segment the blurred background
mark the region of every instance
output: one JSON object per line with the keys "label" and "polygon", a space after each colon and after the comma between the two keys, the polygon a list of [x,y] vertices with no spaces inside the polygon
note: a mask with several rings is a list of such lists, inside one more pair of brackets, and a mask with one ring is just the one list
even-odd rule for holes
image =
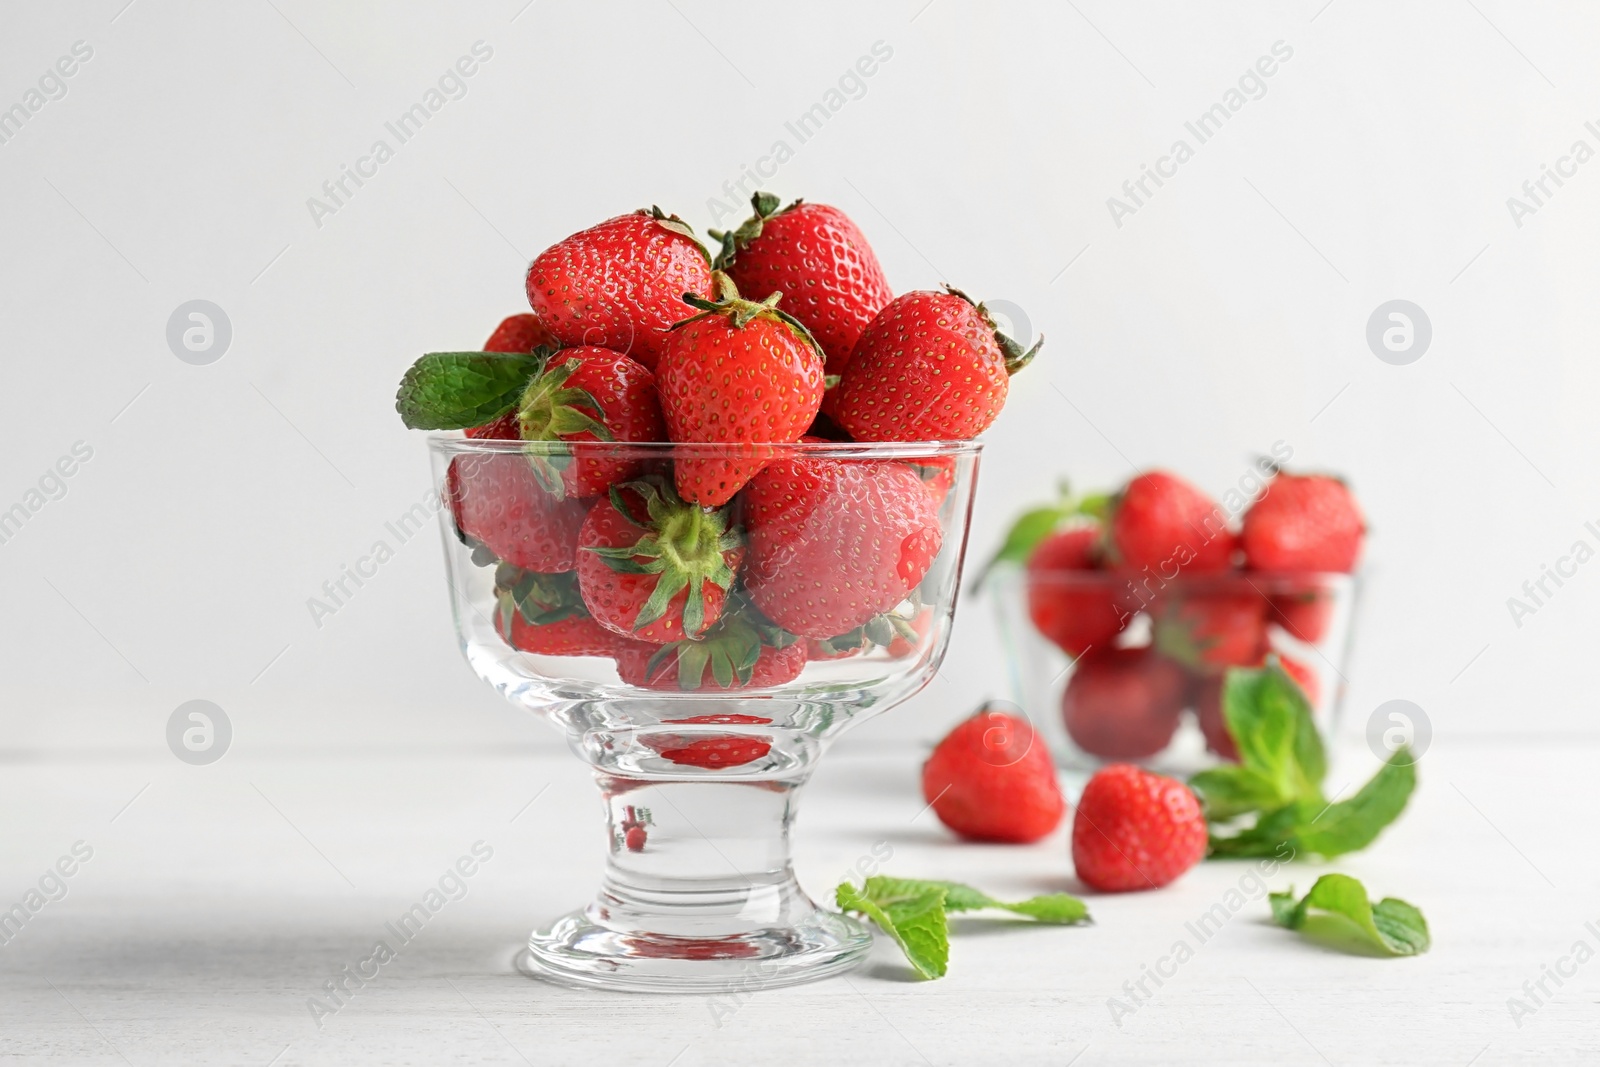
{"label": "blurred background", "polygon": [[[11,753],[162,751],[172,710],[197,698],[225,709],[238,750],[560,746],[556,732],[511,710],[455,654],[436,532],[402,541],[389,526],[430,491],[424,445],[391,408],[399,374],[422,351],[477,348],[502,316],[525,309],[523,267],[544,246],[605,218],[654,202],[704,229],[742,220],[751,189],[837,204],[863,226],[898,292],[950,282],[999,306],[1019,335],[1048,337],[987,440],[969,559],[986,559],[1016,511],[1067,478],[1079,489],[1116,486],[1138,469],[1166,465],[1218,497],[1282,443],[1293,467],[1344,473],[1372,525],[1344,722],[1354,735],[1383,701],[1408,698],[1427,711],[1436,745],[1591,732],[1584,654],[1600,635],[1600,527],[1598,387],[1600,74],[1591,59],[1600,10],[1573,3],[1417,2],[959,4],[953,0],[817,4],[779,19],[727,2],[660,0],[623,7],[552,0],[419,5],[110,1],[10,7],[0,19],[0,333],[5,385],[0,390],[0,726]],[[941,677],[913,702],[846,737],[845,747],[937,737],[986,696],[1010,696],[989,604],[966,600]],[[1399,354],[1368,343],[1375,312],[1396,299],[1412,303],[1413,342]],[[335,601],[325,589],[382,541],[393,555]],[[198,307],[214,332],[182,342]]]}

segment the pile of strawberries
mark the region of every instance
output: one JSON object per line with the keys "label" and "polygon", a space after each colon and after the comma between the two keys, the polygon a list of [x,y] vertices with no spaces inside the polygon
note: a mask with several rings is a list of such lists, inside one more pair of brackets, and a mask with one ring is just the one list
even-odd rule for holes
{"label": "pile of strawberries", "polygon": [[[500,635],[517,650],[544,655],[611,657],[628,685],[695,690],[778,686],[797,677],[809,659],[846,657],[880,645],[896,656],[919,650],[931,617],[916,593],[944,542],[940,509],[957,471],[952,455],[876,461],[775,448],[796,442],[916,442],[968,440],[990,426],[1005,402],[1009,377],[1034,356],[1000,333],[984,308],[955,289],[892,294],[876,256],[857,226],[838,208],[798,201],[786,207],[760,192],[750,219],[726,234],[714,261],[685,223],[656,209],[615,217],[558,242],[534,258],[525,275],[530,311],[502,321],[480,352],[430,353],[409,368],[396,405],[410,428],[464,430],[469,438],[522,441],[523,448],[458,455],[450,466],[446,497],[459,535],[480,565],[494,566]],[[686,742],[663,757],[726,767],[759,758],[761,742],[747,740],[705,752]],[[648,442],[673,442],[674,450],[628,447]]]}
{"label": "pile of strawberries", "polygon": [[[1236,526],[1218,505],[1184,480],[1162,470],[1137,475],[1113,496],[1088,498],[1087,506],[1065,509],[1062,525],[1041,538],[1025,558],[1028,611],[1037,630],[1076,661],[1061,700],[1067,733],[1083,751],[1110,760],[1141,760],[1162,751],[1172,739],[1185,708],[1193,707],[1210,749],[1228,759],[1237,756],[1219,707],[1222,676],[1228,667],[1258,667],[1273,652],[1316,707],[1321,697],[1319,675],[1273,640],[1274,629],[1309,645],[1324,640],[1336,602],[1326,575],[1353,571],[1365,536],[1365,521],[1347,485],[1331,475],[1276,473]],[[1151,619],[1149,644],[1130,644],[1125,633],[1142,613]]]}

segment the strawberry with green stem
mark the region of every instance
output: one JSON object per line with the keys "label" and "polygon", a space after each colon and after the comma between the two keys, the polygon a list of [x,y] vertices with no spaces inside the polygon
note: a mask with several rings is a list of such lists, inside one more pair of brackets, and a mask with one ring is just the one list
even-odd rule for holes
{"label": "strawberry with green stem", "polygon": [[628,649],[616,658],[623,681],[648,688],[673,688],[686,691],[714,688],[724,690],[771,687],[785,684],[799,675],[807,660],[806,646],[791,635],[754,617],[748,607],[736,605],[699,638],[676,641],[665,645]]}
{"label": "strawberry with green stem", "polygon": [[[665,429],[657,396],[655,376],[639,362],[609,349],[587,346],[546,353],[546,362],[528,383],[517,409],[518,436],[529,442],[549,442],[557,447],[546,450],[530,447],[526,453],[541,484],[555,496],[593,497],[637,475],[642,465],[639,458],[626,456],[626,448],[608,449],[583,444],[587,442],[646,442],[663,440]],[[576,450],[565,447],[568,442],[580,445]]]}
{"label": "strawberry with green stem", "polygon": [[730,525],[727,510],[704,509],[683,501],[663,476],[653,475],[616,486],[591,508],[578,535],[578,578],[583,600],[596,620],[614,633],[659,645],[699,635],[719,619],[744,553],[744,532]]}
{"label": "strawberry with green stem", "polygon": [[[522,313],[509,316],[502,321],[483,345],[483,352],[514,353],[532,353],[540,349],[558,347],[555,339],[531,313]],[[466,436],[476,439],[518,439],[520,435],[515,407],[487,423],[465,428]]]}
{"label": "strawberry with green stem", "polygon": [[717,273],[719,300],[713,301],[686,292],[684,301],[701,312],[674,325],[656,371],[666,429],[672,442],[729,445],[706,457],[687,450],[676,461],[676,487],[685,500],[717,507],[732,498],[774,454],[770,444],[799,441],[819,411],[824,389],[824,360],[821,350],[803,325],[776,307],[780,294],[774,293],[759,303],[741,298],[732,280]]}
{"label": "strawberry with green stem", "polygon": [[1032,361],[1044,339],[1027,350],[999,330],[984,307],[948,285],[945,292],[915,291],[895,298],[880,311],[862,333],[837,387],[829,392],[827,413],[857,441],[914,441],[970,439],[991,425],[1006,401],[1010,377]]}
{"label": "strawberry with green stem", "polygon": [[836,207],[797,200],[780,210],[778,196],[758,191],[752,198],[753,215],[730,233],[709,232],[711,237],[723,243],[714,265],[727,273],[744,293],[783,293],[785,310],[806,326],[826,354],[826,370],[829,375],[841,375],[862,332],[893,295],[876,256],[857,225]]}
{"label": "strawberry with green stem", "polygon": [[613,654],[621,639],[594,621],[583,604],[575,573],[545,574],[523,570],[502,562],[496,569],[496,595],[495,629],[506,643],[520,651],[543,655],[572,656],[605,656]]}

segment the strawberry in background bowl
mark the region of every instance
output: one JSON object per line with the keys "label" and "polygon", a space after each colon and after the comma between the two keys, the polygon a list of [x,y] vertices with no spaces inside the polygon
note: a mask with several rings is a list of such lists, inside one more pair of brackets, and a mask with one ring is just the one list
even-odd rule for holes
{"label": "strawberry in background bowl", "polygon": [[1365,518],[1348,486],[1338,477],[1282,469],[1265,459],[1246,481],[1256,492],[1231,491],[1218,502],[1171,471],[1144,471],[1112,493],[1062,498],[1021,515],[981,579],[996,607],[1010,663],[1014,700],[1030,711],[1062,763],[1087,768],[1115,760],[1186,771],[1237,754],[1218,704],[1222,676],[1232,667],[1259,667],[1273,657],[1308,696],[1319,726],[1329,727],[1342,694],[1342,667],[1349,642],[1355,582],[1366,534]]}

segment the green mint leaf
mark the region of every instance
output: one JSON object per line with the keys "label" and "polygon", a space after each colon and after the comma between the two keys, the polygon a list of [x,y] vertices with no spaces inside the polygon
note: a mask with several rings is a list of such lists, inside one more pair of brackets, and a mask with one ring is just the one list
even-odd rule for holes
{"label": "green mint leaf", "polygon": [[529,382],[544,361],[536,354],[476,352],[442,352],[423,355],[405,373],[396,396],[396,408],[407,428],[437,430],[464,429],[492,421],[516,406]]}
{"label": "green mint leaf", "polygon": [[1039,895],[1019,902],[1003,902],[963,883],[892,878],[885,876],[874,876],[866,880],[863,890],[869,898],[888,905],[903,899],[914,899],[932,889],[942,889],[945,893],[944,908],[947,913],[953,913],[991,909],[1008,911],[1048,923],[1068,924],[1086,921],[1088,917],[1087,905],[1081,900],[1065,893]]}
{"label": "green mint leaf", "polygon": [[1294,902],[1293,890],[1269,895],[1274,921],[1329,947],[1354,954],[1395,957],[1415,955],[1428,950],[1431,942],[1426,920],[1418,908],[1398,898],[1386,898],[1372,905],[1363,884],[1353,877],[1334,873],[1321,876],[1302,900]]}
{"label": "green mint leaf", "polygon": [[1229,669],[1224,681],[1222,700],[1223,716],[1239,750],[1240,766],[1261,776],[1277,791],[1277,804],[1319,796],[1327,765],[1322,742],[1311,716],[1311,710],[1302,690],[1274,659],[1263,669]]}
{"label": "green mint leaf", "polygon": [[870,898],[851,883],[843,882],[836,889],[836,904],[842,910],[863,913],[899,944],[908,961],[919,976],[925,979],[942,977],[947,972],[949,947],[944,890],[938,887],[930,888],[915,896],[898,896],[884,904]]}
{"label": "green mint leaf", "polygon": [[1416,785],[1415,758],[1408,747],[1398,749],[1378,772],[1350,799],[1328,804],[1305,798],[1261,815],[1253,826],[1229,837],[1211,836],[1210,855],[1219,858],[1295,857],[1304,854],[1332,858],[1367,847],[1404,810]]}
{"label": "green mint leaf", "polygon": [[1396,751],[1378,772],[1352,797],[1329,806],[1297,834],[1299,850],[1330,858],[1365,848],[1404,810],[1416,785],[1415,758],[1407,746]]}
{"label": "green mint leaf", "polygon": [[1228,764],[1203,771],[1191,777],[1189,784],[1204,802],[1208,819],[1214,822],[1225,822],[1245,813],[1270,809],[1282,805],[1283,799],[1278,784],[1256,771],[1238,765]]}

